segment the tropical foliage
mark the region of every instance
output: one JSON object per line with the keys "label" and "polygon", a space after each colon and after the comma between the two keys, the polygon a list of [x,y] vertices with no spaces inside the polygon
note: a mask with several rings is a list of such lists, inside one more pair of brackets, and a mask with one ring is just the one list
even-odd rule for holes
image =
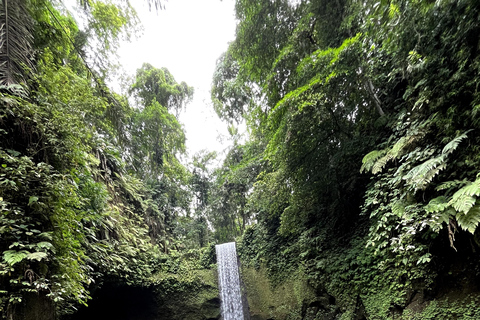
{"label": "tropical foliage", "polygon": [[[274,285],[282,284],[287,278],[301,274],[317,292],[327,292],[339,307],[342,319],[416,318],[407,307],[419,294],[426,300],[436,298],[453,283],[459,286],[478,282],[480,205],[479,110],[479,67],[480,2],[471,0],[408,1],[308,0],[237,0],[235,10],[238,23],[235,39],[218,61],[213,77],[211,94],[213,106],[220,118],[229,123],[232,143],[224,156],[205,150],[195,155],[187,166],[178,159],[185,153],[185,134],[177,116],[193,98],[193,88],[176,80],[168,70],[145,63],[129,85],[128,96],[117,95],[104,85],[113,74],[114,54],[119,39],[129,39],[138,29],[137,18],[128,1],[81,1],[83,22],[79,24],[56,2],[45,0],[2,1],[0,17],[0,313],[9,319],[33,292],[53,303],[60,315],[88,302],[90,291],[108,280],[131,285],[153,285],[169,293],[170,285],[182,290],[196,286],[197,271],[181,279],[180,273],[209,267],[213,260],[212,242],[237,241],[244,264],[266,269]],[[458,294],[469,304],[461,309],[445,300],[433,302],[421,312],[427,318],[450,313],[468,318],[478,314],[472,303],[479,295],[470,289]],[[247,133],[243,137],[236,126],[247,125]],[[148,1],[151,6],[161,7],[160,1]]]}
{"label": "tropical foliage", "polygon": [[[323,1],[261,1],[237,0],[236,5],[237,29],[236,38],[219,60],[213,82],[212,97],[218,115],[231,123],[245,118],[251,140],[231,150],[259,146],[244,159],[241,168],[253,167],[259,159],[262,164],[250,179],[245,192],[247,207],[257,225],[246,229],[241,248],[244,259],[254,265],[266,265],[273,280],[281,281],[295,270],[303,269],[317,290],[327,289],[346,308],[345,319],[360,311],[359,305],[364,305],[367,319],[383,319],[393,316],[390,311],[397,306],[404,308],[411,300],[413,292],[434,293],[439,288],[435,281],[438,273],[449,268],[452,253],[465,265],[465,274],[473,276],[478,258],[473,257],[478,248],[478,227],[480,220],[478,174],[478,69],[479,63],[478,40],[480,5],[475,1]],[[225,164],[223,179],[241,172],[239,167]],[[389,298],[379,303],[378,292]]]}
{"label": "tropical foliage", "polygon": [[[131,285],[145,285],[160,268],[161,257],[180,246],[173,239],[178,215],[186,216],[190,209],[189,172],[177,159],[184,151],[185,134],[174,113],[185,106],[193,95],[193,89],[183,82],[178,85],[168,70],[146,65],[139,70],[131,89],[137,103],[131,106],[127,98],[111,92],[105,84],[113,64],[108,60],[117,45],[121,34],[127,35],[137,22],[133,8],[122,2],[85,2],[86,29],[82,32],[72,17],[64,14],[64,9],[49,1],[2,1],[1,65],[0,110],[0,272],[0,314],[8,319],[15,317],[21,305],[29,302],[30,293],[36,293],[52,302],[60,315],[74,311],[79,304],[87,304],[92,289],[109,279]],[[97,51],[96,60],[90,58],[90,49]]]}

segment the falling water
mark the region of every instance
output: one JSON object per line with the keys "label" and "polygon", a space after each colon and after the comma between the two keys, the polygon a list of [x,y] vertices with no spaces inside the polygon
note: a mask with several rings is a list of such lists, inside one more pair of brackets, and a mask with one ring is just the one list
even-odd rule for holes
{"label": "falling water", "polygon": [[219,245],[216,245],[216,249],[220,295],[222,307],[222,312],[223,320],[244,320],[242,300],[236,250],[235,243],[232,242]]}

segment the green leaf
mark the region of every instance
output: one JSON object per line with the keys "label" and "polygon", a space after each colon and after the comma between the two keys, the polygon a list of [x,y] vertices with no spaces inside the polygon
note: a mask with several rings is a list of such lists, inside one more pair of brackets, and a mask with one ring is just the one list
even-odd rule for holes
{"label": "green leaf", "polygon": [[12,155],[12,156],[17,157],[20,155],[21,155],[21,153],[17,151],[10,149],[6,149],[6,151]]}
{"label": "green leaf", "polygon": [[476,199],[473,197],[466,194],[461,194],[461,195],[453,198],[450,202],[457,212],[462,212],[466,214],[475,204]]}
{"label": "green leaf", "polygon": [[478,205],[477,205],[473,207],[465,214],[461,212],[457,213],[456,217],[458,224],[462,229],[474,234],[477,227],[480,221],[480,206]]}
{"label": "green leaf", "polygon": [[465,186],[457,191],[452,197],[449,203],[451,205],[458,211],[466,214],[475,204],[476,198],[480,193],[480,181],[476,179],[476,181]]}
{"label": "green leaf", "polygon": [[433,231],[438,232],[442,229],[442,224],[444,223],[448,224],[451,218],[455,216],[456,212],[453,208],[448,208],[448,209],[442,212],[437,213],[433,215],[431,221],[430,219],[429,224]]}
{"label": "green leaf", "polygon": [[48,257],[47,253],[43,252],[33,252],[35,253],[30,253],[27,255],[27,259],[29,260],[33,260],[40,261],[47,258]]}
{"label": "green leaf", "polygon": [[373,175],[374,174],[380,173],[383,169],[383,168],[387,163],[389,161],[393,159],[393,155],[389,153],[386,154],[386,155],[381,158],[378,161],[377,160],[373,166],[372,171]]}
{"label": "green leaf", "polygon": [[460,135],[455,138],[446,145],[445,146],[442,151],[442,154],[448,155],[449,154],[455,150],[463,139],[467,138],[467,133],[468,133],[473,130],[469,130]]}
{"label": "green leaf", "polygon": [[3,253],[3,258],[5,262],[11,266],[15,265],[16,263],[20,262],[26,258],[28,256],[29,252],[24,250],[19,251],[13,250],[8,250]]}
{"label": "green leaf", "polygon": [[39,198],[35,196],[30,196],[29,199],[28,205],[30,206],[32,203],[37,202]]}
{"label": "green leaf", "polygon": [[446,168],[446,162],[447,158],[446,155],[440,155],[440,156],[427,160],[419,165],[411,169],[403,179],[411,186],[416,190],[422,190],[426,189],[435,176],[442,170]]}
{"label": "green leaf", "polygon": [[364,157],[362,161],[362,166],[360,170],[361,173],[365,171],[370,171],[373,167],[378,159],[384,155],[386,151],[384,150],[375,150],[373,151],[372,151],[366,155]]}
{"label": "green leaf", "polygon": [[52,232],[43,232],[38,235],[38,236],[45,239],[50,240],[52,240],[53,239]]}
{"label": "green leaf", "polygon": [[53,249],[53,247],[52,243],[44,241],[42,242],[40,242],[36,244],[37,247],[43,249],[49,249],[49,250]]}
{"label": "green leaf", "polygon": [[448,206],[449,208],[449,204],[446,197],[445,196],[441,196],[431,200],[425,207],[425,210],[429,213],[434,213],[443,212]]}

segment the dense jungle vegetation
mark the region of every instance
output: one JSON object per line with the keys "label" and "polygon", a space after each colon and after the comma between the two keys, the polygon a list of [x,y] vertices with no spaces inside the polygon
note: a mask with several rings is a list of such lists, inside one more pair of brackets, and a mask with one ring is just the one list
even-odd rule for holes
{"label": "dense jungle vegetation", "polygon": [[[128,1],[82,1],[81,25],[57,1],[51,0],[2,0],[0,58],[0,252],[0,315],[13,320],[18,309],[33,293],[45,297],[58,317],[66,316],[88,302],[93,289],[111,281],[142,287],[158,284],[166,292],[173,286],[195,287],[196,277],[190,271],[209,267],[213,261],[212,243],[237,240],[243,266],[265,270],[274,287],[301,276],[319,296],[327,294],[336,310],[316,314],[316,319],[480,319],[479,265],[480,179],[480,114],[480,3],[476,0],[335,0],[236,0],[237,36],[218,61],[212,82],[211,97],[217,115],[230,124],[233,142],[220,168],[211,167],[216,154],[207,150],[195,155],[188,164],[179,160],[185,153],[185,133],[176,116],[193,97],[193,87],[176,80],[167,69],[145,63],[128,86],[128,97],[114,92],[106,85],[115,75],[114,56],[120,40],[135,36],[139,22]],[[242,136],[236,126],[245,122],[248,131]],[[160,8],[162,3],[150,0],[150,6]],[[289,319],[308,319],[303,313]]]}

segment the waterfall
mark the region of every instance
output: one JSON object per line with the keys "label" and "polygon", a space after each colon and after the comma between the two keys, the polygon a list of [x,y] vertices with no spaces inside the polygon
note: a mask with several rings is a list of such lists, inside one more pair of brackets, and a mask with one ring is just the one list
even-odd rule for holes
{"label": "waterfall", "polygon": [[242,297],[240,286],[239,271],[237,261],[236,247],[234,242],[216,245],[217,264],[221,303],[222,315],[222,320],[244,320]]}

